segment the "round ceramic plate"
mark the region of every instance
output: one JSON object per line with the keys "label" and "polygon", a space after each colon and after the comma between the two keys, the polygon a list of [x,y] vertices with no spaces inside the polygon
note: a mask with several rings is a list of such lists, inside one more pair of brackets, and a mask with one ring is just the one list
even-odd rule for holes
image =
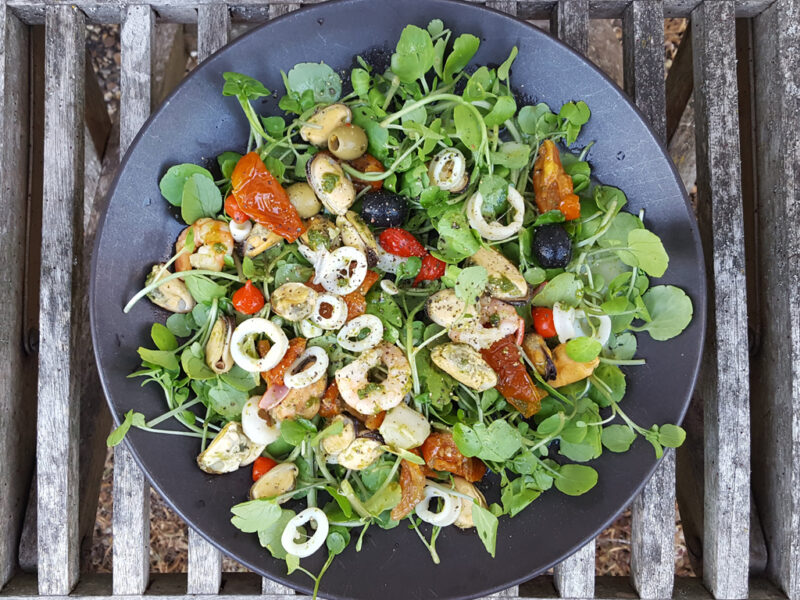
{"label": "round ceramic plate", "polygon": [[[299,62],[323,60],[339,71],[351,68],[358,53],[385,65],[405,24],[424,26],[437,17],[457,34],[468,32],[478,36],[482,44],[471,64],[500,64],[515,44],[520,50],[511,72],[514,91],[528,102],[543,101],[556,108],[571,100],[585,99],[593,114],[577,143],[595,142],[588,156],[594,176],[604,183],[621,188],[627,194],[631,213],[645,208],[648,227],[662,238],[671,260],[663,280],[685,289],[695,307],[693,323],[677,338],[656,344],[645,334],[639,334],[639,355],[647,359],[646,367],[629,368],[625,411],[640,424],[680,422],[687,406],[697,373],[704,332],[705,290],[702,254],[696,224],[679,178],[661,144],[623,93],[590,63],[547,34],[527,24],[485,8],[449,0],[408,0],[392,2],[342,0],[306,8],[271,22],[232,43],[197,68],[149,119],[128,151],[110,193],[94,255],[91,299],[92,334],[103,386],[115,419],[132,408],[151,418],[165,410],[160,389],[126,377],[138,367],[137,346],[148,344],[150,323],[164,321],[167,315],[149,302],[139,302],[127,316],[121,309],[142,285],[151,265],[167,258],[182,227],[160,195],[157,181],[170,165],[186,162],[213,165],[219,152],[244,148],[249,127],[235,98],[221,96],[223,71],[239,71],[258,78],[270,89],[283,91],[280,74]],[[404,525],[389,531],[370,529],[360,554],[351,546],[336,559],[321,583],[323,597],[396,600],[478,597],[502,589],[544,571],[592,538],[629,503],[657,465],[651,445],[639,438],[627,454],[606,453],[592,464],[599,473],[599,484],[583,497],[568,497],[555,491],[546,493],[517,517],[500,519],[495,560],[486,553],[476,533],[449,528],[440,535],[437,546],[442,564],[435,565],[415,534]],[[126,440],[152,484],[190,525],[222,550],[256,572],[308,593],[310,580],[299,572],[286,576],[286,566],[259,546],[257,536],[238,532],[230,523],[230,507],[246,499],[251,470],[210,477],[196,467],[197,439],[130,431]],[[276,96],[255,106],[261,114],[279,114]],[[316,573],[326,557],[322,551],[302,563]],[[498,497],[490,482],[485,487],[490,501]]]}

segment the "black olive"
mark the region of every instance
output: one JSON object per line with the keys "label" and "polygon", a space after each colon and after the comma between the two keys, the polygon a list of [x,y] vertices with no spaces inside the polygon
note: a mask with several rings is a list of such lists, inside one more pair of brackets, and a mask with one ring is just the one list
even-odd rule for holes
{"label": "black olive", "polygon": [[572,244],[569,236],[562,226],[558,224],[546,224],[538,227],[535,231],[533,246],[533,252],[536,259],[540,266],[547,269],[558,268],[565,268],[570,261],[572,254]]}
{"label": "black olive", "polygon": [[404,222],[406,218],[408,210],[407,200],[403,197],[386,190],[380,190],[367,193],[362,200],[361,216],[365,222],[374,227],[380,228],[397,227],[401,226]]}

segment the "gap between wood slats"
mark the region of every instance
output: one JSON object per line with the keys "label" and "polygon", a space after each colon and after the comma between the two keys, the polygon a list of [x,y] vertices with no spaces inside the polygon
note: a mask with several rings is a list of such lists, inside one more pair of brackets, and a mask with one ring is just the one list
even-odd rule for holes
{"label": "gap between wood slats", "polygon": [[[671,598],[674,577],[675,491],[675,453],[667,449],[663,460],[632,505],[631,542],[631,573],[633,584],[641,598]],[[663,51],[664,43],[664,16],[663,3],[659,0],[634,0],[625,11],[623,22],[623,55],[626,90],[662,142],[666,142],[666,100]]]}
{"label": "gap between wood slats", "polygon": [[47,6],[46,13],[44,170],[41,267],[40,346],[52,350],[39,355],[37,466],[38,506],[39,589],[42,594],[63,595],[70,592],[78,577],[79,544],[78,535],[78,414],[80,370],[76,345],[79,326],[75,321],[76,305],[84,300],[78,293],[82,266],[79,261],[64,258],[79,256],[83,247],[84,65],[84,15],[73,6]]}
{"label": "gap between wood slats", "polygon": [[[114,459],[113,562],[113,589],[115,594],[140,594],[147,588],[149,576],[149,488],[126,443],[115,447]],[[124,22],[121,29],[121,52],[120,155],[125,152],[149,114],[151,103],[151,53],[154,30],[154,14],[148,5],[132,5],[127,8]]]}
{"label": "gap between wood slats", "polygon": [[698,218],[704,249],[709,286],[708,321],[704,362],[697,391],[704,401],[705,463],[704,581],[717,599],[746,598],[749,557],[750,440],[749,419],[749,371],[742,197],[741,193],[734,5],[726,0],[707,0],[691,14],[694,57],[694,81],[703,83],[695,88],[698,197]]}
{"label": "gap between wood slats", "polygon": [[[189,3],[179,0],[154,0],[150,3],[161,20],[182,23],[195,23],[197,19],[196,6],[200,4],[215,4],[215,0],[200,0]],[[75,4],[83,10],[89,23],[121,23],[125,2],[121,0],[86,0]],[[267,5],[299,4],[290,0],[275,0],[268,2],[261,0],[239,0],[227,3],[234,21],[263,22],[269,19]],[[44,24],[45,0],[9,0],[8,5],[17,17],[26,24]],[[504,0],[518,5],[518,17],[526,19],[541,19],[549,16],[557,0]],[[620,18],[631,0],[591,0],[589,6],[590,18]],[[664,0],[665,17],[687,17],[698,7],[702,0]],[[740,17],[754,17],[771,5],[774,0],[735,0],[736,15]],[[311,0],[301,4],[319,3],[317,0]],[[480,3],[484,0],[468,0]]]}

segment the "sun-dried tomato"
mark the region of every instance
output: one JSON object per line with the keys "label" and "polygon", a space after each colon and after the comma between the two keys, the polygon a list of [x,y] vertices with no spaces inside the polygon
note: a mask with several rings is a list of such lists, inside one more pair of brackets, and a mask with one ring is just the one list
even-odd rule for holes
{"label": "sun-dried tomato", "polygon": [[[385,171],[383,164],[375,157],[367,153],[360,157],[348,162],[353,168],[362,173],[380,173]],[[384,184],[382,180],[369,182],[353,177],[352,181],[355,187],[359,190],[371,186],[374,191],[380,190]]]}
{"label": "sun-dried tomato", "polygon": [[294,338],[289,341],[289,346],[285,355],[277,365],[268,371],[261,375],[269,385],[283,385],[285,373],[303,352],[306,347],[306,338]]}
{"label": "sun-dried tomato", "polygon": [[232,192],[242,212],[289,242],[294,242],[305,231],[305,226],[290,201],[287,193],[277,180],[267,169],[257,152],[251,152],[240,158],[231,175]]}
{"label": "sun-dried tomato", "polygon": [[533,185],[537,207],[541,213],[559,209],[563,213],[566,220],[573,220],[580,217],[580,205],[579,198],[573,191],[573,182],[571,176],[566,173],[562,165],[558,149],[553,140],[545,140],[539,148],[538,155],[534,165],[533,180]]}
{"label": "sun-dried tomato", "polygon": [[321,400],[319,415],[325,418],[332,418],[341,413],[343,408],[341,400],[339,396],[338,387],[334,379],[326,390]]}
{"label": "sun-dried tomato", "polygon": [[495,389],[526,418],[530,417],[539,411],[541,399],[548,395],[543,391],[535,386],[522,361],[520,349],[515,342],[515,336],[512,334],[496,342],[487,349],[481,350],[483,358],[495,372],[499,378]]}
{"label": "sun-dried tomato", "polygon": [[382,411],[376,414],[367,416],[367,417],[364,423],[367,429],[373,430],[377,430],[382,424],[386,416],[386,411]]}
{"label": "sun-dried tomato", "polygon": [[[417,504],[421,501],[424,495],[424,489],[426,482],[426,478],[424,466],[416,464],[404,459],[401,463],[399,482],[401,489],[401,500],[391,511],[391,518],[398,521],[402,519],[412,512]],[[412,449],[408,451],[418,456],[420,455],[418,449]]]}
{"label": "sun-dried tomato", "polygon": [[410,233],[404,229],[396,228],[388,228],[383,231],[379,237],[380,246],[387,252],[393,255],[403,257],[413,257],[411,256],[423,257],[428,253],[424,246]]}
{"label": "sun-dried tomato", "polygon": [[446,263],[430,254],[426,254],[422,259],[421,267],[412,284],[415,286],[422,281],[426,281],[437,280],[444,276],[446,269]]}
{"label": "sun-dried tomato", "polygon": [[436,471],[444,471],[458,475],[470,482],[479,481],[484,475],[487,467],[479,459],[472,457],[466,457],[458,450],[452,434],[448,432],[437,432],[431,434],[422,445],[422,453],[428,467]]}

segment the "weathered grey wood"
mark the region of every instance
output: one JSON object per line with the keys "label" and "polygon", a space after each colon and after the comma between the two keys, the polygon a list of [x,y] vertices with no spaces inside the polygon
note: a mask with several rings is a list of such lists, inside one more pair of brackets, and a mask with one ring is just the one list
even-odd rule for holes
{"label": "weathered grey wood", "polygon": [[51,595],[68,594],[77,580],[79,551],[78,536],[78,407],[80,395],[80,365],[77,360],[79,354],[76,344],[79,331],[85,324],[76,322],[77,306],[85,300],[80,294],[81,262],[64,258],[81,254],[83,247],[83,233],[84,71],[84,16],[77,8],[65,5],[46,7],[45,94],[45,123],[40,315],[40,346],[49,350],[39,354],[39,370],[37,432],[38,540],[39,553],[38,572],[39,593]]}
{"label": "weathered grey wood", "polygon": [[198,6],[198,58],[201,62],[228,43],[230,32],[230,15],[225,4],[213,4]]}
{"label": "weathered grey wood", "polygon": [[692,94],[693,88],[693,52],[691,30],[690,24],[681,40],[674,58],[667,74],[666,85],[666,121],[667,139],[671,139],[675,133]]}
{"label": "weathered grey wood", "polygon": [[[653,476],[632,504],[631,573],[634,586],[641,598],[666,598],[672,595],[674,572],[675,490],[675,452],[668,451]],[[666,141],[665,116],[666,103],[663,54],[664,34],[664,13],[662,0],[634,0],[625,11],[623,19],[623,58],[625,74],[625,88],[659,138]]]}
{"label": "weathered grey wood", "polygon": [[188,541],[187,594],[215,594],[219,592],[222,574],[222,557],[220,551],[200,536],[195,530],[190,527]]}
{"label": "weathered grey wood", "polygon": [[297,10],[301,7],[301,4],[293,2],[294,3],[280,4],[271,4],[269,7],[269,18],[272,19]]}
{"label": "weathered grey wood", "polygon": [[[218,0],[198,0],[194,3],[183,0],[153,0],[152,5],[161,20],[180,23],[195,23],[197,18],[196,6],[202,4],[213,4]],[[119,23],[123,17],[125,0],[85,0],[76,3],[85,13],[89,23]],[[233,21],[263,22],[269,18],[264,0],[236,0],[228,3]],[[44,8],[47,0],[9,0],[8,3],[15,15],[26,24],[40,24],[44,22]],[[558,0],[505,0],[518,4],[518,16],[525,19],[539,19],[547,17]],[[592,18],[620,18],[631,0],[589,0],[589,13]],[[694,9],[698,7],[702,0],[664,0],[665,17],[688,17]],[[736,15],[740,17],[753,17],[759,14],[775,0],[728,0],[735,5]],[[297,4],[296,0],[272,0],[271,5]],[[321,0],[307,0],[301,4],[317,3]],[[467,0],[471,2],[481,3],[485,0]]]}
{"label": "weathered grey wood", "polygon": [[758,182],[758,262],[761,315],[759,348],[754,358],[754,383],[759,394],[753,403],[754,443],[753,479],[756,497],[763,522],[770,555],[769,573],[791,600],[800,599],[800,233],[797,226],[800,220],[800,51],[800,3],[796,0],[779,0],[754,20],[756,129]]}
{"label": "weathered grey wood", "polygon": [[3,325],[0,335],[0,445],[0,456],[4,457],[5,468],[0,469],[0,588],[9,579],[17,563],[16,547],[22,527],[29,484],[33,470],[33,452],[35,436],[34,411],[30,395],[26,397],[22,372],[25,361],[23,338],[25,332],[23,328],[25,245],[25,224],[13,216],[27,214],[27,190],[29,119],[29,30],[3,4],[0,8],[0,136],[4,168],[0,172],[0,209],[6,217],[0,223],[0,264],[4,265],[3,284],[0,288],[0,321]]}
{"label": "weathered grey wood", "polygon": [[[113,590],[115,594],[140,594],[147,588],[149,574],[149,489],[126,444],[116,446],[114,455],[113,572]],[[151,99],[151,53],[154,30],[154,14],[148,5],[132,5],[127,8],[121,31],[121,61],[120,150],[123,154],[150,113]]]}
{"label": "weathered grey wood", "polygon": [[669,140],[668,147],[669,153],[678,171],[680,177],[688,193],[692,190],[696,180],[696,158],[694,121],[695,115],[693,98],[691,96],[674,134]]}
{"label": "weathered grey wood", "polygon": [[588,0],[558,0],[551,14],[551,32],[564,42],[581,54],[585,55],[588,48],[588,23],[589,17]]}
{"label": "weathered grey wood", "polygon": [[487,7],[515,16],[517,12],[518,3],[514,0],[496,0],[492,1],[487,1],[486,4]]}
{"label": "weathered grey wood", "polygon": [[743,214],[741,194],[735,39],[735,13],[733,4],[723,0],[707,0],[692,13],[694,58],[697,159],[698,181],[698,215],[709,280],[708,325],[703,367],[698,388],[704,402],[705,444],[705,466],[704,581],[717,599],[740,598],[747,596],[750,463],[748,335],[745,291]]}
{"label": "weathered grey wood", "polygon": [[593,598],[595,587],[595,541],[593,540],[554,567],[554,580],[555,586],[561,598]]}

